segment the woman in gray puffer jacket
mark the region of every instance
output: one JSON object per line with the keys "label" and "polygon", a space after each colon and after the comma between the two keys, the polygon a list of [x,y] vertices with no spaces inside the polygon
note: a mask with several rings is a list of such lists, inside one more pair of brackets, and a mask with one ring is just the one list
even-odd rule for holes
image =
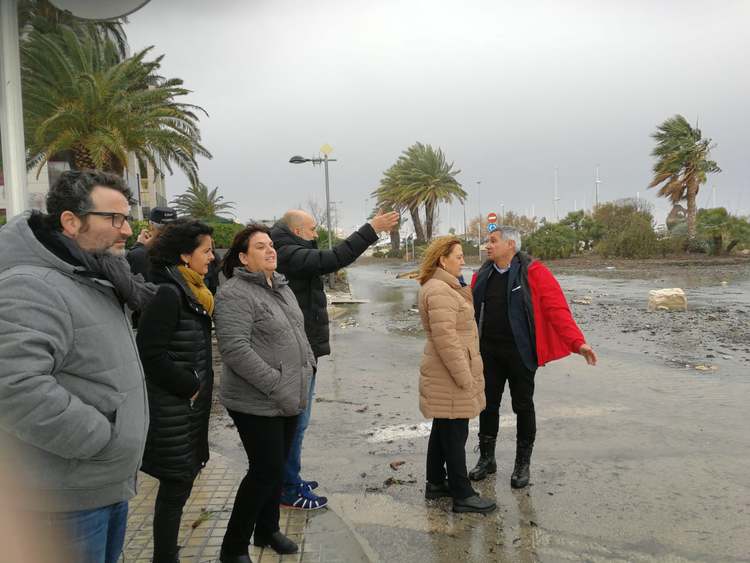
{"label": "woman in gray puffer jacket", "polygon": [[223,363],[220,398],[235,423],[250,463],[249,470],[239,486],[219,557],[222,563],[249,563],[248,546],[254,531],[254,545],[272,547],[277,553],[297,553],[297,545],[279,531],[279,505],[285,460],[295,433],[298,415],[305,409],[311,377],[315,368],[315,359],[304,331],[304,319],[295,297],[284,277],[276,272],[276,254],[266,226],[251,223],[236,236],[224,259],[223,271],[228,280],[217,293],[214,317],[219,348]]}

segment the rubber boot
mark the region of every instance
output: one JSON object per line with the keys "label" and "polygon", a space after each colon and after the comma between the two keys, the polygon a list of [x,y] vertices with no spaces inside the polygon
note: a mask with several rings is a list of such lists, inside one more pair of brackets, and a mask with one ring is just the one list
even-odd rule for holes
{"label": "rubber boot", "polygon": [[529,484],[530,474],[530,463],[533,447],[533,442],[517,442],[515,462],[514,469],[511,478],[511,487],[517,489],[525,487]]}
{"label": "rubber boot", "polygon": [[497,472],[497,466],[495,457],[496,437],[479,434],[479,444],[480,456],[476,465],[469,473],[469,478],[474,481],[483,480],[489,474],[493,474]]}

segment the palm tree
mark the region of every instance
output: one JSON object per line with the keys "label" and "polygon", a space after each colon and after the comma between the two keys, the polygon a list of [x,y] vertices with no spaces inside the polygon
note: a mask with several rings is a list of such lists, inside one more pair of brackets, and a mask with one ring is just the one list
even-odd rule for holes
{"label": "palm tree", "polygon": [[675,115],[658,126],[656,131],[652,136],[656,141],[656,146],[651,153],[657,160],[653,167],[654,176],[648,188],[660,186],[658,196],[669,198],[673,206],[684,200],[687,204],[687,218],[688,238],[692,240],[696,235],[697,195],[701,185],[705,183],[707,174],[722,172],[716,162],[709,159],[711,149],[715,147],[710,139],[703,139],[701,131],[697,127],[693,128],[682,115]]}
{"label": "palm tree", "polygon": [[21,0],[18,5],[18,20],[20,32],[22,38],[33,29],[45,34],[55,34],[60,32],[61,26],[69,28],[78,35],[83,37],[87,36],[98,41],[105,41],[110,40],[116,44],[120,58],[126,58],[128,46],[123,24],[127,22],[125,18],[109,21],[91,21],[78,18],[68,11],[58,9],[48,0]]}
{"label": "palm tree", "polygon": [[380,212],[397,211],[399,214],[399,221],[391,230],[389,234],[392,250],[399,253],[400,247],[400,237],[401,217],[406,208],[403,203],[399,199],[398,194],[398,190],[393,188],[392,184],[384,177],[379,187],[370,194],[377,199],[371,217]]}
{"label": "palm tree", "polygon": [[158,75],[162,57],[149,61],[144,60],[151,47],[121,61],[117,46],[112,40],[98,40],[86,35],[81,36],[63,25],[58,25],[59,33],[45,34],[33,28],[25,37],[21,45],[25,126],[28,143],[27,167],[41,166],[56,154],[66,151],[71,155],[73,168],[95,168],[122,173],[129,152],[133,152],[141,165],[148,162],[157,169],[162,165],[171,173],[173,164],[180,168],[193,182],[197,182],[197,156],[212,157],[200,142],[197,113],[206,111],[197,106],[175,101],[189,93],[180,79],[165,79]]}
{"label": "palm tree", "polygon": [[411,217],[414,228],[416,242],[425,242],[424,230],[419,210],[419,202],[413,198],[409,199],[406,191],[401,183],[402,170],[407,164],[406,160],[400,157],[397,162],[388,169],[381,180],[381,186],[373,193],[379,200],[382,199],[384,203],[398,209],[408,210]]}
{"label": "palm tree", "polygon": [[176,197],[171,203],[180,215],[189,216],[196,219],[209,220],[226,215],[233,215],[232,211],[235,207],[235,203],[230,201],[224,201],[224,196],[218,195],[218,186],[210,191],[206,185],[201,182],[194,182],[187,190],[186,192]]}
{"label": "palm tree", "polygon": [[411,204],[424,205],[425,213],[425,235],[427,240],[432,239],[438,203],[450,203],[454,198],[462,202],[468,196],[455,177],[461,170],[453,170],[453,163],[448,163],[441,149],[434,150],[432,146],[416,143],[407,149],[399,160],[402,164],[398,168],[398,182],[403,191],[402,198]]}

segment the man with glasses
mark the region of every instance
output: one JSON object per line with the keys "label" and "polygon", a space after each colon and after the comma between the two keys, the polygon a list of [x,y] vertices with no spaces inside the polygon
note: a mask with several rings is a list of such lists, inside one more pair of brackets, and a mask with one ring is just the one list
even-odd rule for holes
{"label": "man with glasses", "polygon": [[13,219],[0,231],[0,451],[0,469],[17,477],[21,509],[61,542],[61,560],[88,563],[115,563],[122,551],[129,499],[133,496],[146,436],[148,413],[143,374],[127,313],[142,308],[155,294],[155,288],[130,272],[125,256],[125,241],[131,234],[130,219],[131,192],[118,176],[96,171],[71,171],[63,173],[46,197],[47,214],[28,212]]}

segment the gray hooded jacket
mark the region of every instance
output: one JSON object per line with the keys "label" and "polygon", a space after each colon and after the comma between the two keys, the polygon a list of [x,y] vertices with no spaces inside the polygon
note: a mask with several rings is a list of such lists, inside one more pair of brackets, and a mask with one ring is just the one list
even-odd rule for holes
{"label": "gray hooded jacket", "polygon": [[214,318],[218,343],[224,366],[221,382],[220,399],[226,408],[243,413],[268,417],[297,415],[306,408],[309,387],[315,364],[315,359],[304,330],[304,318],[294,295],[282,274],[274,273],[272,280],[273,287],[269,286],[263,272],[250,273],[245,268],[236,268],[234,276],[222,285],[216,299]]}
{"label": "gray hooded jacket", "polygon": [[0,230],[0,464],[7,470],[11,462],[22,469],[12,474],[24,492],[19,495],[31,510],[71,511],[102,507],[131,498],[135,493],[136,476],[142,457],[148,422],[148,411],[143,373],[130,323],[112,285],[106,281],[80,275],[79,268],[59,258],[38,241],[28,223],[29,213],[12,220]]}

